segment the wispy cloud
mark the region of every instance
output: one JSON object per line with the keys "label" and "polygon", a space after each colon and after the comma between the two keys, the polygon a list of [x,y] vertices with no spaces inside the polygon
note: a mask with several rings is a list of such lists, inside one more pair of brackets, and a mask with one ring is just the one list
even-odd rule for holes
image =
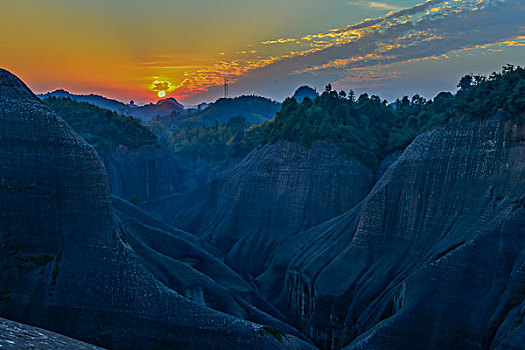
{"label": "wispy cloud", "polygon": [[279,44],[288,43],[292,42],[292,43],[297,41],[297,40],[293,38],[284,39],[280,38],[282,39],[271,40],[262,42],[263,45],[275,44]]}
{"label": "wispy cloud", "polygon": [[393,10],[397,11],[402,9],[402,7],[385,3],[381,2],[371,1],[349,1],[346,5],[355,6],[368,8],[375,9],[389,10]]}
{"label": "wispy cloud", "polygon": [[525,36],[519,36],[512,40],[503,42],[504,45],[518,47],[525,46]]}
{"label": "wispy cloud", "polygon": [[300,38],[282,38],[265,41],[257,49],[257,56],[244,58],[245,54],[222,61],[212,66],[186,73],[187,81],[177,90],[181,95],[188,96],[207,91],[221,84],[226,76],[245,90],[267,84],[271,90],[271,82],[292,86],[309,77],[323,76],[325,80],[346,83],[350,81],[364,81],[368,75],[370,82],[398,77],[400,73],[380,72],[385,68],[397,63],[446,58],[448,53],[505,43],[509,46],[524,46],[525,1],[521,0],[429,0],[413,7],[399,10],[385,3],[375,2],[353,1],[355,5],[363,4],[399,11],[325,32],[307,35]]}

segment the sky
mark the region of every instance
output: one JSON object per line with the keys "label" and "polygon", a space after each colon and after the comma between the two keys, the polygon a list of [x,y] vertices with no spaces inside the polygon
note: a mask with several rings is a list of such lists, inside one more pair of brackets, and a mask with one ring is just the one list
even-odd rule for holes
{"label": "sky", "polygon": [[441,91],[454,91],[459,78],[467,73],[488,74],[506,64],[525,65],[525,0],[393,0],[375,1],[353,0],[147,0],[0,0],[0,66],[23,79],[36,94],[62,88],[74,93],[94,93],[128,102],[144,103],[156,101],[159,97],[173,97],[187,105],[213,101],[223,96],[225,78],[229,81],[229,95],[257,94],[281,101],[292,94],[297,87],[307,84],[321,91],[328,82],[338,90],[354,90],[357,94],[367,92],[391,101],[398,97],[416,94],[431,98]]}

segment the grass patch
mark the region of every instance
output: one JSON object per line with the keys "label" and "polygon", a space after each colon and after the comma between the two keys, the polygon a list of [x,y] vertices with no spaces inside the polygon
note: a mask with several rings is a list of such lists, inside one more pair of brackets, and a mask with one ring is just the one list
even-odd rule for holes
{"label": "grass patch", "polygon": [[52,255],[40,255],[36,256],[31,256],[30,259],[32,262],[39,266],[44,266],[48,264],[54,260],[56,258]]}
{"label": "grass patch", "polygon": [[514,330],[520,326],[523,321],[523,318],[520,316],[519,316],[514,319],[513,319],[512,323],[511,330]]}
{"label": "grass patch", "polygon": [[8,290],[2,290],[4,291],[0,291],[0,302],[6,302],[11,301],[11,292]]}
{"label": "grass patch", "polygon": [[279,341],[282,341],[282,339],[286,334],[285,332],[279,329],[269,326],[263,326],[259,331],[261,335],[267,334],[271,335]]}
{"label": "grass patch", "polygon": [[513,206],[514,204],[513,211],[514,211],[520,208],[525,208],[525,197],[520,199],[519,199],[512,202]]}
{"label": "grass patch", "polygon": [[55,286],[56,284],[57,279],[59,271],[59,263],[61,260],[61,258],[59,256],[56,260],[55,267],[53,271],[52,277],[51,286]]}

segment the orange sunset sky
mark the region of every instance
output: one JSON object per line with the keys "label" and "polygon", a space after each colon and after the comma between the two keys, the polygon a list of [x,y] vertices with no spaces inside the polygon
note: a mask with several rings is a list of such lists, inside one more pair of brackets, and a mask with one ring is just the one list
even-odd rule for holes
{"label": "orange sunset sky", "polygon": [[191,1],[81,0],[20,1],[2,0],[0,4],[3,19],[0,23],[0,66],[18,75],[37,93],[63,88],[74,93],[95,93],[127,102],[132,99],[140,103],[155,101],[159,94],[174,97],[187,104],[211,101],[221,96],[223,79],[231,80],[231,95],[258,94],[280,100],[290,95],[297,86],[304,84],[320,87],[329,82],[336,88],[368,91],[389,99],[417,92],[432,98],[438,91],[454,89],[459,77],[471,71],[485,74],[507,63],[522,64],[525,52],[525,0],[430,1],[424,2],[408,0],[374,1],[303,0],[234,1],[196,0]]}

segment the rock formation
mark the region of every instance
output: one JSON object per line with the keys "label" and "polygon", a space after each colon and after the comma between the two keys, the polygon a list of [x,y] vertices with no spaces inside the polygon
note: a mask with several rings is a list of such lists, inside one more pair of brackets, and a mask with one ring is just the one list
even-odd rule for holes
{"label": "rock formation", "polygon": [[[155,262],[144,262],[145,254],[137,254],[128,240],[130,231],[113,212],[105,169],[95,150],[73,132],[62,120],[47,109],[20,80],[5,70],[0,71],[0,315],[14,320],[39,326],[95,344],[110,348],[133,349],[176,348],[201,349],[252,349],[311,348],[308,344],[269,326],[252,323],[212,309],[181,295],[172,289],[168,281],[160,279],[158,271],[150,271]],[[181,265],[170,265],[177,269]]]}
{"label": "rock formation", "polygon": [[0,318],[0,348],[9,350],[14,349],[27,349],[38,350],[61,349],[92,350],[102,350],[101,348],[84,343],[68,337],[38,328],[12,321]]}
{"label": "rock formation", "polygon": [[162,220],[199,235],[226,254],[228,264],[245,277],[251,279],[263,271],[275,248],[287,237],[309,228],[340,214],[352,207],[364,198],[372,186],[373,175],[365,166],[343,155],[338,148],[325,142],[315,142],[309,150],[297,143],[281,141],[255,150],[236,166],[223,172],[204,188],[197,189],[184,195],[177,195],[143,204],[144,208]]}
{"label": "rock formation", "polygon": [[203,177],[184,165],[184,161],[180,158],[172,155],[162,148],[153,146],[145,146],[135,150],[131,150],[123,146],[113,152],[98,151],[107,171],[111,192],[116,195],[137,203],[167,196],[172,194],[189,190],[196,187],[204,182]]}
{"label": "rock formation", "polygon": [[[140,209],[116,196],[110,196],[106,171],[95,151],[68,128],[60,118],[48,111],[16,77],[0,69],[0,316],[44,327],[100,346],[125,348],[254,349],[309,349],[308,339],[323,350],[462,349],[524,349],[525,334],[525,114],[510,115],[502,110],[490,116],[456,116],[444,124],[417,137],[404,151],[384,158],[375,174],[327,142],[314,142],[310,148],[282,140],[253,150],[245,159],[217,175],[211,182],[189,191],[151,200],[176,188],[177,172],[159,172],[153,180],[133,169],[151,170],[149,162],[155,155],[134,156],[128,153],[107,161],[109,174],[123,191],[136,191],[144,200]],[[134,174],[125,180],[114,174]],[[146,182],[147,193],[137,187]],[[172,167],[161,160],[163,170]]]}
{"label": "rock formation", "polygon": [[278,248],[268,268],[258,281],[261,290],[317,345],[324,349],[376,349],[426,348],[431,349],[514,349],[523,348],[525,333],[523,322],[525,295],[525,128],[522,117],[511,117],[502,112],[487,119],[465,117],[453,119],[443,126],[419,136],[387,170],[362,203],[336,218],[290,238]]}

